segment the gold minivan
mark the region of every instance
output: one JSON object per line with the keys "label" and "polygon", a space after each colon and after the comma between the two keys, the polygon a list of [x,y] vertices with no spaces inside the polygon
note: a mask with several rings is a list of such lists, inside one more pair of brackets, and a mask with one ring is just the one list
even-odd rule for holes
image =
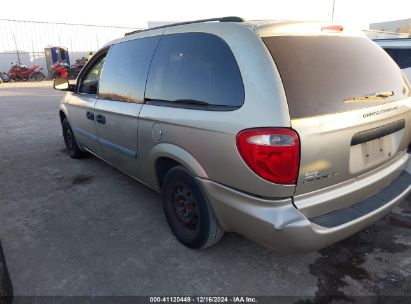
{"label": "gold minivan", "polygon": [[299,250],[315,250],[341,240],[370,225],[387,213],[409,193],[411,188],[408,147],[411,140],[411,109],[410,86],[399,68],[383,50],[370,40],[360,34],[348,32],[341,25],[313,22],[245,21],[237,17],[226,17],[170,25],[134,32],[109,43],[96,53],[80,74],[75,85],[69,85],[66,80],[56,80],[55,88],[68,91],[61,104],[59,112],[68,154],[75,159],[91,153],[162,194],[164,212],[171,229],[179,241],[191,248],[205,248],[217,242],[225,232],[235,232],[272,248]]}

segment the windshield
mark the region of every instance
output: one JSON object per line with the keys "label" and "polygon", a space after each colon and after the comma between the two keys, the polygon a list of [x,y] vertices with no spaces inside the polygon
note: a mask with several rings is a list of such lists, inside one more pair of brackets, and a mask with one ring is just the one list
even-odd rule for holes
{"label": "windshield", "polygon": [[[262,38],[269,50],[278,68],[286,93],[291,118],[298,118],[347,111],[382,104],[407,97],[409,93],[399,68],[380,47],[365,37],[324,36],[276,36]],[[385,98],[370,98],[378,95],[382,92],[393,92],[393,95]],[[348,99],[354,102],[346,102]],[[364,96],[368,96],[365,101]],[[355,97],[359,102],[355,102]]]}

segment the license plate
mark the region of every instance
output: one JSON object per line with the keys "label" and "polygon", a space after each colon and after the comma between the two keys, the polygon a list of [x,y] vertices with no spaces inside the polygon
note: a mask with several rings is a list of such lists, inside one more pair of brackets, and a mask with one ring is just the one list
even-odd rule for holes
{"label": "license plate", "polygon": [[370,141],[356,145],[350,147],[350,172],[355,173],[359,172],[371,167],[382,163],[386,161],[394,155],[396,146],[394,143],[395,142],[393,134],[391,134],[380,138]]}
{"label": "license plate", "polygon": [[373,163],[381,161],[391,157],[392,152],[388,149],[391,145],[384,143],[387,141],[387,137],[385,137],[374,140],[361,144],[361,146],[363,157],[365,163]]}

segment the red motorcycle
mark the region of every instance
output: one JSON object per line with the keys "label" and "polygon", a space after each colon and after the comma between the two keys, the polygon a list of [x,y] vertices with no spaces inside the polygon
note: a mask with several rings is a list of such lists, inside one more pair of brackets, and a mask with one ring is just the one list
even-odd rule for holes
{"label": "red motorcycle", "polygon": [[81,71],[84,66],[86,65],[87,61],[88,60],[84,57],[83,57],[79,59],[76,59],[76,63],[72,65],[70,71],[70,75],[75,79]]}
{"label": "red motorcycle", "polygon": [[12,66],[8,72],[9,78],[13,81],[28,81],[30,80],[41,81],[45,79],[45,75],[41,72],[42,68],[38,65],[33,66],[32,68],[28,68],[27,66],[16,63],[17,64],[12,64]]}
{"label": "red motorcycle", "polygon": [[51,66],[51,78],[54,79],[59,78],[63,78],[68,79],[69,77],[69,68],[70,70],[69,64],[65,61],[58,61],[52,65]]}
{"label": "red motorcycle", "polygon": [[74,64],[70,67],[68,63],[65,61],[58,61],[54,64],[51,67],[51,78],[53,79],[57,78],[74,79],[77,77],[81,70],[84,66],[86,62],[86,58],[82,59],[77,59],[75,64]]}

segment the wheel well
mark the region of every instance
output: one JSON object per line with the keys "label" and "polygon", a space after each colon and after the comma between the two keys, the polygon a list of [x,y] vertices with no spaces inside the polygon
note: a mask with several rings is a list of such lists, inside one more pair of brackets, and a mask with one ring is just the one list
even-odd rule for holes
{"label": "wheel well", "polygon": [[65,113],[64,112],[60,110],[59,112],[60,120],[61,121],[63,121],[66,117]]}
{"label": "wheel well", "polygon": [[157,177],[160,187],[161,187],[165,176],[168,171],[173,168],[182,164],[170,158],[164,157],[160,157],[156,162],[156,169]]}

